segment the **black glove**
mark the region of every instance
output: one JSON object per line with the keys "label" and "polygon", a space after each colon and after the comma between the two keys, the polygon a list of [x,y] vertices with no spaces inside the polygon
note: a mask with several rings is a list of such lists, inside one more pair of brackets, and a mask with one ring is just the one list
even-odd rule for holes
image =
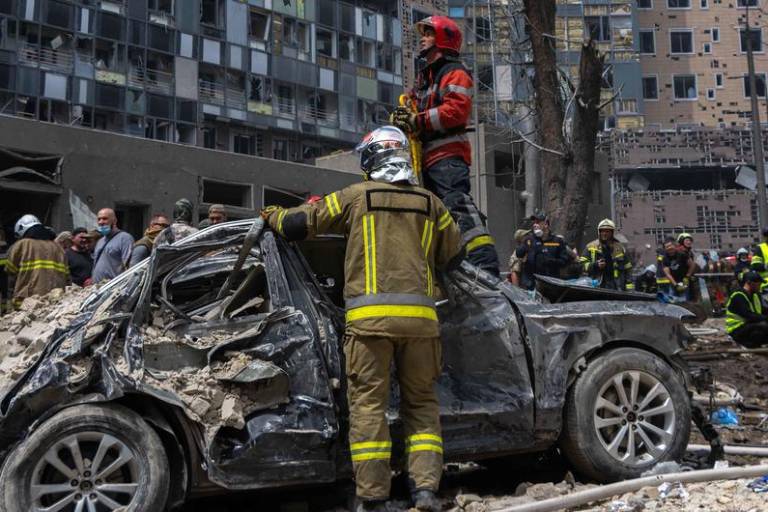
{"label": "black glove", "polygon": [[395,126],[407,133],[417,133],[418,131],[417,114],[413,112],[410,108],[403,106],[398,106],[390,115],[390,122]]}

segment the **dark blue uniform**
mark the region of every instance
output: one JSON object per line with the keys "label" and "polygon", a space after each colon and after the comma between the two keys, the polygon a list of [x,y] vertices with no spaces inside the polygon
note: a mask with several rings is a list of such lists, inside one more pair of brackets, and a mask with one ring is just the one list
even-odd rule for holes
{"label": "dark blue uniform", "polygon": [[560,270],[570,262],[571,256],[562,237],[554,235],[539,238],[531,233],[523,239],[521,244],[516,250],[516,256],[523,261],[520,283],[521,287],[529,290],[535,288],[535,279],[534,274],[556,277],[560,277]]}

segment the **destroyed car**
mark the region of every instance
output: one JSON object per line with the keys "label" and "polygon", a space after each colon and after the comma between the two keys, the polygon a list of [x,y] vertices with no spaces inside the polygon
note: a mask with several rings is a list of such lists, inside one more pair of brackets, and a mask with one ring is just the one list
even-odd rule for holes
{"label": "destroyed car", "polygon": [[[14,366],[7,359],[0,385],[0,511],[137,510],[153,512],[172,508],[198,494],[316,484],[351,477],[341,341],[343,333],[343,239],[331,238],[292,244],[278,238],[259,219],[215,225],[170,246],[159,247],[150,258],[100,288],[80,303],[65,326],[52,325],[52,332]],[[680,321],[688,312],[678,307],[655,303],[611,301],[553,303],[494,279],[467,263],[443,277],[438,307],[443,343],[444,369],[438,383],[446,461],[479,461],[560,446],[578,472],[599,482],[635,477],[658,462],[680,458],[689,438],[690,415],[686,368],[680,354],[690,337]],[[403,447],[395,387],[392,398],[393,467],[402,465]]]}

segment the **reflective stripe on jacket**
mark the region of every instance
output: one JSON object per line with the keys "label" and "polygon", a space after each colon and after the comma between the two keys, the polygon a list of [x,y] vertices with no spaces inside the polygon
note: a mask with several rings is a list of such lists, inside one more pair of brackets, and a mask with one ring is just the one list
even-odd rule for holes
{"label": "reflective stripe on jacket", "polygon": [[726,307],[726,332],[729,334],[746,324],[746,320],[741,316],[731,311],[731,303],[733,298],[738,295],[743,296],[752,312],[758,314],[762,314],[762,305],[760,295],[756,293],[752,295],[752,300],[742,291],[735,291],[729,298]]}
{"label": "reflective stripe on jacket", "polygon": [[459,62],[442,57],[429,65],[419,75],[417,88],[412,94],[418,107],[417,122],[420,128],[420,135],[423,145],[423,165],[425,169],[446,158],[453,157],[460,157],[471,166],[471,148],[466,129],[472,109],[473,81],[468,70]]}
{"label": "reflective stripe on jacket", "polygon": [[53,241],[24,238],[14,243],[9,252],[6,265],[6,272],[10,275],[15,277],[15,283],[13,295],[15,304],[19,304],[23,299],[35,295],[44,295],[57,288],[63,288],[69,283],[69,272],[64,252],[59,245]]}
{"label": "reflective stripe on jacket", "polygon": [[278,209],[271,212],[267,220],[272,228],[291,241],[328,233],[343,234],[347,237],[345,264],[345,298],[347,329],[359,335],[426,337],[439,335],[434,296],[435,291],[434,270],[455,261],[461,252],[461,236],[457,225],[441,201],[428,190],[409,185],[395,185],[373,182],[364,182],[327,195],[324,200],[290,209]]}

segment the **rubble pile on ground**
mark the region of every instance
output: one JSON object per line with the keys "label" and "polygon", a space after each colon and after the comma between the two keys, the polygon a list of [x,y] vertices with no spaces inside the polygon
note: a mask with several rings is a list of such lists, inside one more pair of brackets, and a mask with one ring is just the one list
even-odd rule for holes
{"label": "rubble pile on ground", "polygon": [[72,286],[65,290],[56,289],[44,296],[36,296],[25,299],[17,312],[0,317],[0,395],[33,364],[37,356],[56,329],[66,327],[78,315],[82,301],[95,289]]}
{"label": "rubble pile on ground", "polygon": [[[598,503],[592,503],[568,510],[584,512],[761,512],[768,509],[768,497],[763,486],[754,486],[755,478],[686,484],[676,483],[664,483],[657,487],[648,487]],[[597,486],[569,483],[564,481],[559,483],[520,484],[513,496],[481,496],[474,494],[459,494],[455,497],[451,512],[489,512],[511,508],[528,503],[549,499],[588,489]]]}

